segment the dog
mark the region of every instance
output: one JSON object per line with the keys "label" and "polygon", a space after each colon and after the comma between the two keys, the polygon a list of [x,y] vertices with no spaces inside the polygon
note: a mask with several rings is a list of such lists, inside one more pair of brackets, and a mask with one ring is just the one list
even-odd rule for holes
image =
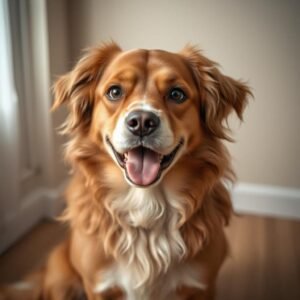
{"label": "dog", "polygon": [[222,74],[217,64],[204,56],[196,47],[186,46],[180,53],[172,53],[161,50],[136,50],[124,51],[113,42],[89,50],[71,72],[59,78],[54,87],[54,111],[65,103],[70,111],[60,131],[70,137],[65,150],[65,156],[72,169],[72,178],[66,192],[67,206],[61,218],[70,225],[70,236],[53,251],[38,280],[29,278],[25,291],[37,299],[61,300],[65,299],[112,300],[201,300],[214,300],[216,277],[227,253],[227,244],[223,229],[228,224],[232,211],[230,196],[226,183],[234,180],[234,174],[230,162],[230,157],[223,141],[231,139],[226,123],[228,116],[234,111],[240,120],[251,93],[247,85]]}

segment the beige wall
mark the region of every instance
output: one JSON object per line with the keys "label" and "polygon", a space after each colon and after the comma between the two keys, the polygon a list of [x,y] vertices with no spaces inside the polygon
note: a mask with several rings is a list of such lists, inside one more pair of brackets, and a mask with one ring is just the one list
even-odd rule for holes
{"label": "beige wall", "polygon": [[[71,66],[70,51],[70,42],[68,16],[68,4],[67,0],[47,0],[47,18],[48,31],[49,55],[50,81],[51,87],[59,75],[68,72]],[[66,143],[66,138],[58,134],[57,129],[63,122],[66,116],[66,111],[62,110],[57,111],[51,115],[52,124],[54,131],[53,145],[54,149],[54,156],[55,158],[53,162],[55,170],[55,176],[54,185],[59,185],[64,181],[67,175],[66,167],[63,158],[63,151],[62,144]],[[51,93],[51,102],[53,97]]]}
{"label": "beige wall", "polygon": [[300,115],[299,86],[300,67],[299,52],[300,23],[299,19],[300,1],[269,1],[232,1],[209,1],[175,0],[171,1],[111,0],[69,0],[69,21],[71,57],[74,62],[78,57],[81,49],[114,38],[124,49],[137,48],[161,48],[172,51],[180,50],[187,42],[199,45],[208,56],[221,64],[224,72],[236,78],[242,78],[248,81],[253,90],[255,101],[251,102],[245,116],[245,122],[241,127],[235,126],[235,137],[238,142],[230,147],[240,181],[283,186],[300,187],[300,128],[298,119]]}

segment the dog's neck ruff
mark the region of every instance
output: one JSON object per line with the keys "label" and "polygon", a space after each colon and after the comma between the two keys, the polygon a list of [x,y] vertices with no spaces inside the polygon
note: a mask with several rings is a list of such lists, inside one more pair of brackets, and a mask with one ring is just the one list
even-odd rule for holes
{"label": "dog's neck ruff", "polygon": [[[145,189],[131,187],[126,194],[115,195],[108,200],[106,204],[107,208],[119,227],[119,235],[114,247],[113,255],[118,263],[127,268],[131,275],[132,285],[136,288],[144,286],[148,286],[157,280],[170,269],[173,263],[177,263],[183,258],[186,253],[186,246],[181,235],[178,227],[179,213],[182,202],[179,198],[158,186]],[[106,237],[110,238],[110,232]]]}

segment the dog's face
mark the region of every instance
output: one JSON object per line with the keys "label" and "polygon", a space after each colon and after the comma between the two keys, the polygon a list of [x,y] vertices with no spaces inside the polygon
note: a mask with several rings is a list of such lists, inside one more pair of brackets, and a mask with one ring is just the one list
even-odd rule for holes
{"label": "dog's face", "polygon": [[199,148],[207,137],[226,138],[225,130],[222,123],[227,117],[230,111],[235,110],[240,118],[246,99],[246,94],[250,92],[243,84],[221,74],[216,68],[214,63],[204,57],[192,48],[186,48],[180,55],[159,50],[136,50],[123,52],[113,44],[95,49],[82,60],[78,64],[73,71],[60,79],[55,87],[56,97],[55,107],[65,101],[69,102],[71,113],[66,124],[66,131],[90,137],[102,150],[107,152],[118,168],[122,171],[127,182],[131,185],[142,187],[147,187],[159,183],[162,179],[183,156],[190,155]]}
{"label": "dog's face", "polygon": [[145,50],[135,50],[118,54],[106,68],[96,88],[95,109],[92,120],[92,127],[95,132],[99,132],[108,152],[122,170],[128,182],[133,185],[145,187],[157,183],[182,155],[200,143],[201,137],[201,129],[199,117],[199,96],[197,92],[196,84],[188,67],[183,58],[178,55],[156,50],[149,51]]}

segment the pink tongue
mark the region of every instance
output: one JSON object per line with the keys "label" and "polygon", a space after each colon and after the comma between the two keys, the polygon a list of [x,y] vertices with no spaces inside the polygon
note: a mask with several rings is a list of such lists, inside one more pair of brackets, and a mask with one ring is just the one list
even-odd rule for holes
{"label": "pink tongue", "polygon": [[158,175],[160,168],[160,155],[149,149],[141,147],[139,147],[129,151],[128,154],[126,165],[127,174],[132,182],[138,185],[146,186],[154,182]]}

